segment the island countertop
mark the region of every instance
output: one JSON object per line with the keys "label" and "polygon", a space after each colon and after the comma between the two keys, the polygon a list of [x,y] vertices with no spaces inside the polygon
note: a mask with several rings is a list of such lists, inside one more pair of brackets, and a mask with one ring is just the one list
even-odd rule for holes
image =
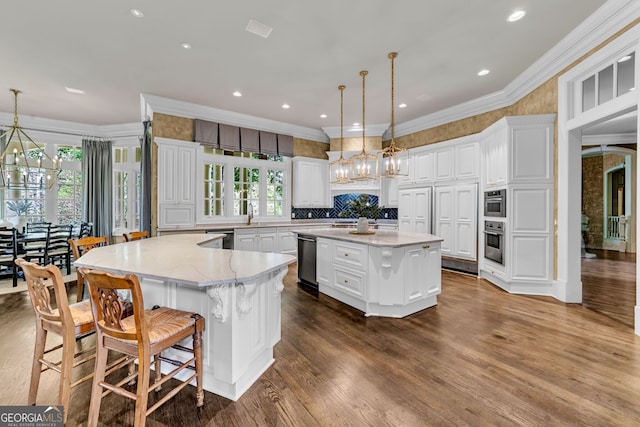
{"label": "island countertop", "polygon": [[309,228],[307,229],[302,228],[291,230],[295,233],[344,241],[363,244],[370,246],[383,247],[399,247],[413,245],[439,242],[443,241],[443,238],[426,233],[404,232],[400,232],[392,230],[370,230],[376,232],[373,234],[354,234],[349,232],[355,229],[335,228]]}
{"label": "island countertop", "polygon": [[100,269],[118,274],[131,273],[154,279],[165,281],[175,281],[192,286],[203,287],[254,280],[255,278],[297,261],[294,256],[284,254],[229,250],[206,247],[209,243],[224,236],[220,234],[177,234],[156,237],[96,248],[87,252],[75,261],[75,266]]}

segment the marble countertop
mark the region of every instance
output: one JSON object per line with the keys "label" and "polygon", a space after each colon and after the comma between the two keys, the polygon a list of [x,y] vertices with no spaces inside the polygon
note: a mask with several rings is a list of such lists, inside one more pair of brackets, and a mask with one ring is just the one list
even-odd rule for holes
{"label": "marble countertop", "polygon": [[75,266],[99,269],[118,274],[132,273],[148,278],[166,281],[172,281],[198,287],[205,287],[220,284],[249,282],[269,272],[277,270],[296,261],[296,257],[284,254],[243,251],[210,248],[206,245],[223,236],[222,234],[175,234],[116,244],[92,249],[75,261]]}
{"label": "marble countertop", "polygon": [[401,232],[390,230],[372,230],[376,234],[353,234],[349,233],[350,229],[340,228],[299,228],[292,231],[296,233],[350,242],[382,247],[398,247],[419,244],[441,242],[444,238],[425,233]]}
{"label": "marble countertop", "polygon": [[[330,226],[334,224],[351,224],[355,227],[357,219],[341,219],[332,218],[328,219],[299,219],[287,221],[255,221],[250,224],[244,223],[210,224],[199,224],[194,227],[184,228],[159,228],[157,232],[196,231],[210,231],[236,229],[270,227],[289,227],[326,226]],[[383,219],[376,222],[380,225],[397,225],[397,220]]]}

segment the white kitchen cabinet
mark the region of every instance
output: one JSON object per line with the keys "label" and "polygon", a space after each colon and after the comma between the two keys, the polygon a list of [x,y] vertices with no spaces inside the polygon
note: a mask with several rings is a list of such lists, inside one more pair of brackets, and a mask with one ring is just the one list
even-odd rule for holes
{"label": "white kitchen cabinet", "polygon": [[484,184],[486,188],[503,187],[510,184],[544,183],[552,183],[554,175],[553,169],[554,125],[555,115],[535,115],[527,116],[505,117],[486,129],[482,134],[483,168]]}
{"label": "white kitchen cabinet", "polygon": [[435,181],[451,181],[455,178],[454,159],[455,151],[453,146],[449,146],[447,147],[438,149],[435,153]]}
{"label": "white kitchen cabinet", "polygon": [[194,227],[195,223],[196,198],[195,194],[196,182],[196,157],[198,145],[194,143],[160,138],[154,138],[158,148],[158,228]]}
{"label": "white kitchen cabinet", "polygon": [[478,140],[473,142],[456,144],[454,148],[454,157],[455,177],[456,181],[460,181],[464,180],[469,181],[477,181],[479,177],[480,164],[479,145]]}
{"label": "white kitchen cabinet", "polygon": [[234,250],[265,252],[277,252],[277,233],[275,227],[270,227],[268,228],[253,228],[235,229],[234,236]]}
{"label": "white kitchen cabinet", "polygon": [[277,232],[277,252],[282,253],[296,255],[297,253],[297,237],[296,233],[292,232],[290,227],[278,227]]}
{"label": "white kitchen cabinet", "polygon": [[415,300],[432,296],[437,295],[441,292],[441,275],[434,273],[441,270],[441,254],[439,245],[435,244],[426,244],[422,245],[407,247],[405,251],[407,278],[404,295],[405,303],[409,303]]}
{"label": "white kitchen cabinet", "polygon": [[419,188],[403,189],[399,191],[398,222],[399,231],[416,232],[431,233],[431,227],[432,187],[426,187],[424,188]]}
{"label": "white kitchen cabinet", "polygon": [[478,192],[476,183],[469,184],[435,187],[434,215],[435,219],[434,234],[444,239],[441,246],[442,255],[473,260],[477,260],[477,225],[478,219],[477,204]]}
{"label": "white kitchen cabinet", "polygon": [[414,181],[416,184],[423,185],[433,182],[435,177],[434,170],[434,161],[435,155],[433,150],[422,150],[417,152],[413,155],[414,159]]}
{"label": "white kitchen cabinet", "polygon": [[400,178],[385,178],[381,180],[381,192],[379,202],[379,206],[387,208],[388,207],[398,207],[399,201],[399,190]]}
{"label": "white kitchen cabinet", "polygon": [[293,177],[292,181],[293,191],[292,205],[297,208],[328,208],[332,207],[332,202],[329,190],[329,165],[327,160],[299,157],[292,158],[293,168]]}

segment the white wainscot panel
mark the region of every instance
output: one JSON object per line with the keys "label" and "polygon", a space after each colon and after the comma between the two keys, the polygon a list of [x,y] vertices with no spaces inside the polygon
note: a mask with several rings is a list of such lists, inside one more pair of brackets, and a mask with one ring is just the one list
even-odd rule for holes
{"label": "white wainscot panel", "polygon": [[513,188],[513,233],[528,232],[535,232],[548,233],[551,222],[549,217],[550,213],[550,201],[551,193],[549,188],[538,189],[522,188]]}
{"label": "white wainscot panel", "polygon": [[544,281],[548,280],[550,276],[549,247],[549,241],[547,236],[513,236],[513,260],[512,279],[526,281]]}

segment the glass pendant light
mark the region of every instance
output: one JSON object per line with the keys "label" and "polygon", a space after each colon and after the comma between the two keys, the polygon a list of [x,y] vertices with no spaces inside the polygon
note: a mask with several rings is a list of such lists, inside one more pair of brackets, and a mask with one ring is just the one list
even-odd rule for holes
{"label": "glass pendant light", "polygon": [[352,183],[353,168],[353,164],[351,160],[344,159],[343,154],[343,94],[346,87],[345,85],[341,85],[337,88],[340,90],[340,155],[339,159],[330,162],[330,184],[343,184]]}
{"label": "glass pendant light", "polygon": [[365,146],[365,78],[368,73],[367,71],[361,71],[360,74],[362,78],[362,149],[361,153],[352,157],[354,172],[354,180],[362,181],[369,180],[374,180],[378,178],[378,156],[373,154],[366,153]]}
{"label": "glass pendant light", "polygon": [[397,147],[394,138],[394,127],[395,117],[394,113],[395,107],[394,90],[394,60],[397,56],[397,52],[392,52],[387,55],[391,61],[391,121],[390,128],[391,140],[390,145],[380,152],[381,157],[380,162],[381,169],[380,176],[386,178],[393,178],[401,176],[407,176],[409,172],[409,153],[407,149]]}

